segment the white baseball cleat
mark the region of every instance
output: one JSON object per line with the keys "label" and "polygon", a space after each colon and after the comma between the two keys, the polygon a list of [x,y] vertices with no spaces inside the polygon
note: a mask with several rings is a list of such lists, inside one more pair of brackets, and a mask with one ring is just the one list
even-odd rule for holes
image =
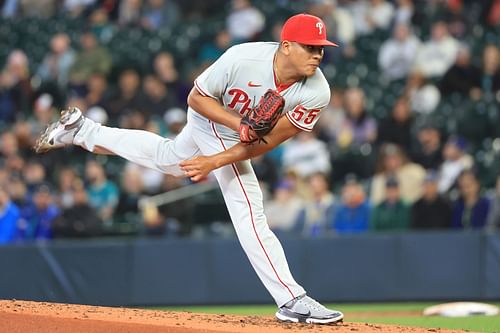
{"label": "white baseball cleat", "polygon": [[304,294],[294,299],[282,306],[276,314],[276,318],[281,321],[286,322],[320,324],[330,324],[342,322],[344,317],[341,312],[328,309],[310,297]]}
{"label": "white baseball cleat", "polygon": [[46,129],[37,140],[34,149],[36,153],[43,153],[53,149],[60,148],[72,144],[75,136],[84,123],[85,118],[80,110],[76,107],[71,107],[68,109],[61,111],[60,119],[56,122],[49,124]]}

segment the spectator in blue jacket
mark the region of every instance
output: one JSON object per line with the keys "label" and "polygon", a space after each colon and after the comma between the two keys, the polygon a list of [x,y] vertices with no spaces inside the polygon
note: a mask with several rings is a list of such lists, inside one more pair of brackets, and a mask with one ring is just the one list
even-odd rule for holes
{"label": "spectator in blue jacket", "polygon": [[366,199],[366,195],[363,187],[359,184],[355,178],[348,177],[342,191],[342,202],[338,205],[332,227],[338,234],[347,233],[359,233],[367,231],[369,227],[370,215],[370,207],[369,203]]}
{"label": "spectator in blue jacket", "polygon": [[0,185],[0,245],[5,244],[11,243],[15,240],[16,230],[18,219],[19,221],[20,213],[18,207],[12,202],[8,193],[4,187]]}
{"label": "spectator in blue jacket", "polygon": [[458,185],[460,193],[460,197],[455,202],[453,207],[452,228],[471,229],[483,228],[486,223],[490,205],[489,199],[480,195],[480,184],[474,172],[470,170],[465,170],[460,175],[458,179]]}
{"label": "spectator in blue jacket", "polygon": [[18,237],[22,240],[30,241],[31,240],[48,240],[53,238],[52,225],[55,219],[59,216],[60,210],[54,203],[52,192],[48,184],[42,183],[35,188],[33,195],[32,203],[21,211],[21,222],[18,229]]}

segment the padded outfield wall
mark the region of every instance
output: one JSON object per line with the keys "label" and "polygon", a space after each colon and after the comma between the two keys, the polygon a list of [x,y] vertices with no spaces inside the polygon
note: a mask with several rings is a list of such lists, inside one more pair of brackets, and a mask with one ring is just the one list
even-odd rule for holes
{"label": "padded outfield wall", "polygon": [[[58,241],[46,244],[5,246],[0,248],[0,298],[105,305],[162,305],[272,303],[271,299],[253,271],[236,239],[191,240],[187,239],[166,240],[136,239],[104,239],[98,240]],[[382,234],[313,239],[281,238],[292,271],[296,279],[302,283],[311,296],[325,302],[361,301],[491,300],[500,298],[500,234],[488,234],[476,232],[434,232],[428,233]]]}

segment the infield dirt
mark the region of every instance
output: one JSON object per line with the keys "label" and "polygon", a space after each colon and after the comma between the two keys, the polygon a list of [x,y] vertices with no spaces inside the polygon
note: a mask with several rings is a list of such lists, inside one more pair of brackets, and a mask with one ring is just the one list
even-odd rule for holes
{"label": "infield dirt", "polygon": [[341,324],[333,325],[286,324],[277,322],[273,317],[227,315],[221,314],[203,314],[187,312],[179,312],[107,307],[66,304],[10,300],[0,301],[0,333],[7,333],[137,333],[225,333],[229,332],[242,333],[320,332],[324,333],[331,332],[342,333],[346,332],[373,333],[393,333],[400,332],[411,333],[438,332],[447,333],[464,331],[433,329],[375,324],[345,322]]}

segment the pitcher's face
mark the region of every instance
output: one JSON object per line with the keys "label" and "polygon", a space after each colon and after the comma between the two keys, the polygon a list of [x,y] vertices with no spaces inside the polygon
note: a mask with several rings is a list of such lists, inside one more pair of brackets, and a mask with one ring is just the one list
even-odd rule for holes
{"label": "pitcher's face", "polygon": [[320,64],[324,54],[324,47],[322,46],[306,45],[295,42],[288,42],[287,46],[289,53],[289,58],[291,63],[296,71],[298,75],[309,77],[313,75]]}

